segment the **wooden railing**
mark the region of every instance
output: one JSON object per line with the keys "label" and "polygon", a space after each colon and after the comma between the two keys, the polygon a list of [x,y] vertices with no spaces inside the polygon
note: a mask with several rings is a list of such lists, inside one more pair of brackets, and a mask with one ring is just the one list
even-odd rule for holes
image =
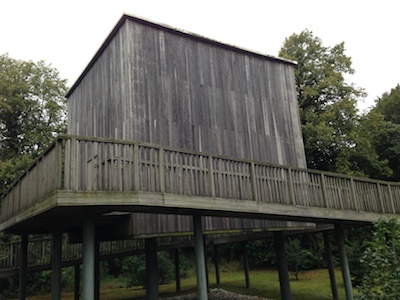
{"label": "wooden railing", "polygon": [[[51,268],[52,248],[52,239],[50,238],[43,238],[33,239],[28,241],[28,250],[27,265],[28,269],[34,269],[38,270]],[[144,239],[136,239],[132,240],[125,240],[105,241],[99,242],[99,251],[100,259],[107,259],[111,257],[124,257],[140,253],[144,251]],[[20,250],[21,244],[18,240],[13,242],[0,243],[0,277],[16,274],[20,266]],[[80,264],[82,257],[82,244],[78,243],[71,244],[64,242],[62,246],[62,262],[64,266]],[[167,237],[157,238],[157,247],[161,250],[171,247],[173,248],[185,242],[190,242],[191,236],[179,236],[177,237]]]}
{"label": "wooden railing", "polygon": [[342,210],[361,211],[382,214],[400,214],[400,183],[360,178],[308,169],[302,169],[213,155],[197,152],[137,142],[87,137],[69,136],[60,136],[54,143],[25,173],[3,196],[1,202],[1,220],[5,221],[59,190],[80,191],[142,191],[244,200],[250,200],[271,203]]}

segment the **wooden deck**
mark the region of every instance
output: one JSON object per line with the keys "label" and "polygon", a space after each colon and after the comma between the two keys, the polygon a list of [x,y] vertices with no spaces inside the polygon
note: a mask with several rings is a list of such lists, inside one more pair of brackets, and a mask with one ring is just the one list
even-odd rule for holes
{"label": "wooden deck", "polygon": [[21,224],[27,225],[38,216],[71,222],[71,216],[63,213],[87,206],[97,206],[103,213],[115,211],[189,214],[199,210],[205,215],[274,219],[333,223],[333,221],[370,222],[400,214],[400,184],[391,182],[359,178],[307,169],[301,169],[202,153],[137,142],[75,136],[60,136],[48,150],[39,157],[36,161],[2,197],[0,230],[10,229]]}

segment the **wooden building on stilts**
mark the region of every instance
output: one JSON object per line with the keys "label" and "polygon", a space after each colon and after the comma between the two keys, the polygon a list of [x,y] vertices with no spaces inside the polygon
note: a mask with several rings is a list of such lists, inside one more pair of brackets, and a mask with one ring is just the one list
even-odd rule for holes
{"label": "wooden building on stilts", "polygon": [[[400,184],[370,180],[307,169],[295,88],[294,62],[218,42],[204,37],[128,15],[124,15],[68,93],[68,134],[58,137],[54,143],[2,197],[0,229],[21,234],[20,287],[23,300],[27,263],[27,235],[31,233],[53,233],[52,286],[53,299],[60,299],[62,254],[62,237],[66,235],[71,243],[83,243],[82,272],[83,300],[98,299],[98,274],[99,242],[126,239],[142,240],[146,255],[147,281],[147,299],[158,299],[156,252],[159,246],[169,244],[178,247],[180,242],[194,244],[199,299],[207,299],[207,285],[204,252],[205,240],[212,244],[231,241],[245,241],[256,238],[275,238],[282,298],[291,300],[289,280],[284,252],[284,236],[298,232],[312,232],[335,228],[347,298],[352,299],[351,281],[343,240],[342,226],[366,225],[381,218],[393,217],[400,213]],[[335,282],[332,268],[331,273],[333,292],[335,296]],[[326,245],[329,249],[329,240],[325,234]]]}
{"label": "wooden building on stilts", "polygon": [[[251,187],[241,186],[236,177],[245,178],[249,176],[248,167],[239,162],[227,166],[217,160],[211,161],[189,154],[170,152],[169,148],[182,149],[213,155],[232,157],[250,161],[260,161],[280,165],[305,168],[306,164],[296,96],[294,74],[294,62],[273,57],[225,44],[163,25],[130,16],[124,16],[68,93],[68,135],[75,135],[154,144],[164,147],[162,160],[170,167],[164,169],[164,176],[150,173],[137,179],[144,185],[159,185],[159,180],[164,180],[165,187],[160,187],[157,191],[169,194],[178,186],[188,194],[196,195],[201,187],[197,182],[199,174],[210,168],[217,172],[213,188],[214,194],[253,199]],[[197,225],[199,233],[195,241],[203,245],[202,233],[234,233],[235,238],[242,235],[244,241],[250,233],[262,230],[268,232],[275,228],[297,230],[309,227],[315,231],[316,225],[311,223],[236,217],[227,215],[214,216],[192,211],[176,214],[174,209],[154,213],[152,208],[138,212],[133,208],[108,210],[106,214],[125,215],[124,228],[113,232],[105,231],[105,240],[129,236],[145,238],[146,244],[157,237],[180,234],[193,235]],[[94,190],[130,190],[134,183],[124,172],[133,160],[134,148],[109,149],[87,144],[82,146],[79,155],[92,170],[91,174],[82,174]],[[143,169],[155,164],[160,153],[149,149],[140,153]],[[116,169],[115,177],[99,181],[107,167]],[[181,174],[178,183],[174,178],[177,171]],[[149,288],[153,294],[157,288],[155,283]],[[77,226],[78,234],[83,231]],[[205,284],[205,278],[199,284]]]}

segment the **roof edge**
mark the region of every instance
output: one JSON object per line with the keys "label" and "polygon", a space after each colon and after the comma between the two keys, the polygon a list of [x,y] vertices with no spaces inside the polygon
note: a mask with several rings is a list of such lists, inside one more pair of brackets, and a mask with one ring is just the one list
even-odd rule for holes
{"label": "roof edge", "polygon": [[101,55],[127,19],[131,20],[151,26],[155,27],[172,32],[196,39],[203,42],[209,43],[230,49],[262,57],[267,59],[289,64],[293,65],[297,65],[297,62],[288,59],[270,55],[253,50],[243,47],[237,46],[219,41],[203,36],[199,34],[184,30],[172,27],[172,26],[153,21],[148,19],[124,13],[121,18],[113,29],[89,63],[81,74],[66,94],[66,99],[70,96],[86,75],[90,70],[97,60]]}

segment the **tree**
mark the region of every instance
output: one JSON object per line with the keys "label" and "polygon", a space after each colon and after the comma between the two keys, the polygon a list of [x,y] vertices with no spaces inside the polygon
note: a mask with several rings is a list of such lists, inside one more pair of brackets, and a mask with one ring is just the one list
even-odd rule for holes
{"label": "tree", "polygon": [[298,34],[294,34],[286,38],[280,51],[279,56],[297,61],[298,65],[295,74],[299,107],[308,167],[324,170],[350,173],[350,167],[348,161],[348,150],[356,146],[354,129],[357,123],[357,114],[356,103],[358,99],[366,95],[362,89],[345,82],[345,76],[354,72],[351,66],[351,58],[345,55],[344,42],[329,48],[322,45],[322,41],[309,30],[305,30]]}
{"label": "tree", "polygon": [[4,191],[5,187],[13,181],[26,167],[37,154],[41,150],[48,146],[55,136],[65,130],[66,116],[66,101],[64,96],[66,92],[66,80],[61,79],[58,71],[43,61],[36,62],[16,60],[5,54],[0,56],[0,192]]}
{"label": "tree", "polygon": [[379,124],[376,128],[376,134],[373,139],[373,142],[380,159],[382,160],[386,160],[392,172],[386,179],[400,181],[400,85],[398,85],[388,93],[384,93],[381,97],[376,100],[376,105],[367,116],[377,116],[381,119]]}
{"label": "tree", "polygon": [[381,97],[376,100],[376,105],[374,111],[381,113],[384,117],[385,121],[391,122],[395,124],[400,124],[400,86],[399,84],[389,92],[384,93]]}
{"label": "tree", "polygon": [[356,146],[350,149],[348,156],[349,169],[352,169],[352,175],[363,176],[385,180],[389,179],[393,174],[393,170],[389,164],[389,160],[382,155],[382,151],[380,148],[391,141],[382,140],[387,138],[388,122],[386,122],[381,114],[374,111],[372,111],[367,114],[360,116],[355,130],[355,136]]}

